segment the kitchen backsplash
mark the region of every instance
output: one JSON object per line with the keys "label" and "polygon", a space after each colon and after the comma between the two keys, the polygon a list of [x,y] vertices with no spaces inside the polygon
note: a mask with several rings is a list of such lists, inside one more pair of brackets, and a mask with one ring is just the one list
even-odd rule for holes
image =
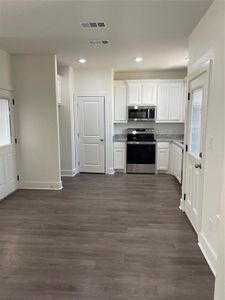
{"label": "kitchen backsplash", "polygon": [[118,123],[114,123],[114,134],[125,134],[128,127],[129,128],[153,128],[155,129],[155,133],[161,135],[162,134],[171,135],[183,135],[184,133],[184,125],[183,123],[179,124],[161,123],[141,122],[131,122],[127,123],[123,123],[125,124]]}

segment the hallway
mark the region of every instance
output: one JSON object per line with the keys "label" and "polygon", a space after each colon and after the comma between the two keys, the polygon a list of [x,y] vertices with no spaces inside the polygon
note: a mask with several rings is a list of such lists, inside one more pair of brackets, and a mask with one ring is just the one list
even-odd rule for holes
{"label": "hallway", "polygon": [[113,176],[82,174],[72,178],[64,179],[64,189],[60,191],[45,191],[23,190],[16,192],[0,204],[0,300],[132,300],[213,300],[214,278],[198,246],[196,236],[190,224],[184,214],[178,209],[180,197],[180,187],[175,179],[169,175],[117,175]]}

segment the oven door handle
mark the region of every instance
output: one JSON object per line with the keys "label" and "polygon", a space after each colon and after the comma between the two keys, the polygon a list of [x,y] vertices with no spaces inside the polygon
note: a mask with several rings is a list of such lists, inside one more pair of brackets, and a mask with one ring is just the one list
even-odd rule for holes
{"label": "oven door handle", "polygon": [[130,145],[156,145],[156,142],[143,142],[145,141],[138,142],[134,141],[136,142],[132,141],[127,141],[127,144]]}

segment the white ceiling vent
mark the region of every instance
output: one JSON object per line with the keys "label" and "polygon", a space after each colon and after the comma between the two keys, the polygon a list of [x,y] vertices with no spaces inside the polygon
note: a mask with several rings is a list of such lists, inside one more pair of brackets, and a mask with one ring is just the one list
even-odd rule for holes
{"label": "white ceiling vent", "polygon": [[87,42],[91,45],[106,45],[110,44],[110,41],[108,40],[90,40]]}
{"label": "white ceiling vent", "polygon": [[102,21],[99,21],[95,22],[80,22],[81,27],[84,28],[106,28],[107,26],[106,22]]}

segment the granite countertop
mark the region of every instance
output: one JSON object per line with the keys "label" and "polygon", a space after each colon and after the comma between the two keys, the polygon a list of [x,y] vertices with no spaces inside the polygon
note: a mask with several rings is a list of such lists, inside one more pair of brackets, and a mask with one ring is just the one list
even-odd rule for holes
{"label": "granite countertop", "polygon": [[183,141],[177,140],[172,140],[172,142],[181,148],[184,149],[184,141],[182,140]]}
{"label": "granite countertop", "polygon": [[172,142],[183,149],[184,149],[184,143],[183,145],[184,137],[183,135],[167,134],[157,134],[156,137],[156,141],[159,142]]}

